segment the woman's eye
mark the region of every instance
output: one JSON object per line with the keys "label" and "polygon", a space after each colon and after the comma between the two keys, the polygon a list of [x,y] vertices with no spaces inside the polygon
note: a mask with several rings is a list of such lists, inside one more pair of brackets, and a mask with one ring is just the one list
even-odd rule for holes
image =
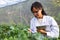
{"label": "woman's eye", "polygon": [[38,11],[34,12],[37,13],[38,13]]}
{"label": "woman's eye", "polygon": [[34,11],[36,12],[32,12],[34,13],[38,13],[38,11]]}

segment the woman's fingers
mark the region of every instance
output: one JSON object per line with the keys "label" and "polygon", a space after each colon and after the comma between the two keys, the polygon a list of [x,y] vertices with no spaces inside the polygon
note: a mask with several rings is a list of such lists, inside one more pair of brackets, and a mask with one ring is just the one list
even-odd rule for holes
{"label": "woman's fingers", "polygon": [[31,29],[28,29],[29,32],[31,32]]}

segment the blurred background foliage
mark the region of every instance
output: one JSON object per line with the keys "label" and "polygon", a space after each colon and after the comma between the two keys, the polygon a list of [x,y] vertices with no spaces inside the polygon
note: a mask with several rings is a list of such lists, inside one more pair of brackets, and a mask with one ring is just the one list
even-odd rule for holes
{"label": "blurred background foliage", "polygon": [[17,24],[18,23],[22,23],[26,25],[29,25],[30,21],[33,16],[31,11],[30,10],[31,4],[36,1],[37,1],[41,2],[44,8],[44,9],[48,15],[53,16],[55,18],[59,25],[60,25],[60,21],[59,23],[60,19],[59,20],[60,16],[60,0],[28,0],[24,2],[20,2],[16,4],[4,7],[0,8],[0,24],[5,23],[9,23],[7,24],[13,23]]}
{"label": "blurred background foliage", "polygon": [[[2,7],[2,8],[0,8],[0,24],[8,24],[8,25],[0,25],[0,28],[1,30],[0,30],[0,38],[1,40],[4,39],[4,40],[22,40],[22,39],[25,40],[25,39],[28,40],[26,33],[24,33],[24,30],[26,30],[28,27],[27,25],[29,25],[30,24],[30,21],[33,16],[32,12],[30,11],[31,4],[36,1],[38,1],[42,3],[42,5],[43,5],[44,9],[46,12],[49,15],[55,18],[56,21],[56,20],[60,27],[60,0],[28,0],[24,2],[18,3],[17,4],[11,5],[10,6]],[[18,35],[23,35],[22,37]],[[58,40],[60,40],[60,36]],[[17,25],[17,24],[20,24],[20,25]],[[19,27],[22,29],[19,29]],[[12,26],[11,24],[13,24]],[[14,34],[13,36],[12,34]],[[21,39],[19,39],[21,37]],[[22,24],[24,24],[22,25]],[[18,30],[20,30],[18,31]],[[17,37],[19,37],[17,38]],[[3,38],[1,39],[1,38]],[[21,24],[20,23],[21,23]],[[15,24],[15,25],[14,25]],[[24,26],[23,26],[24,25]],[[25,28],[26,28],[26,29]],[[20,31],[21,30],[21,31]],[[22,33],[23,33],[23,34]],[[27,33],[28,34],[28,33]]]}

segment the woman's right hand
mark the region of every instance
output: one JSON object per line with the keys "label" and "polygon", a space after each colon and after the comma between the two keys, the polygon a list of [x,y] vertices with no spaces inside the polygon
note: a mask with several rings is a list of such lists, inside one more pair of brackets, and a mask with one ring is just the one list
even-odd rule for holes
{"label": "woman's right hand", "polygon": [[29,32],[32,32],[31,29],[28,29]]}

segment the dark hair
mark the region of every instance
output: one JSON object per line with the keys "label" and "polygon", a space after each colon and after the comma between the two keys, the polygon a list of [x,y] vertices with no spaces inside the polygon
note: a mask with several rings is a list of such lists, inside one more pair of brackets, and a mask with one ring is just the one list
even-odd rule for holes
{"label": "dark hair", "polygon": [[37,9],[41,9],[42,7],[42,15],[47,15],[44,10],[42,4],[39,2],[34,2],[31,7],[31,11],[33,12],[33,7],[35,7]]}

